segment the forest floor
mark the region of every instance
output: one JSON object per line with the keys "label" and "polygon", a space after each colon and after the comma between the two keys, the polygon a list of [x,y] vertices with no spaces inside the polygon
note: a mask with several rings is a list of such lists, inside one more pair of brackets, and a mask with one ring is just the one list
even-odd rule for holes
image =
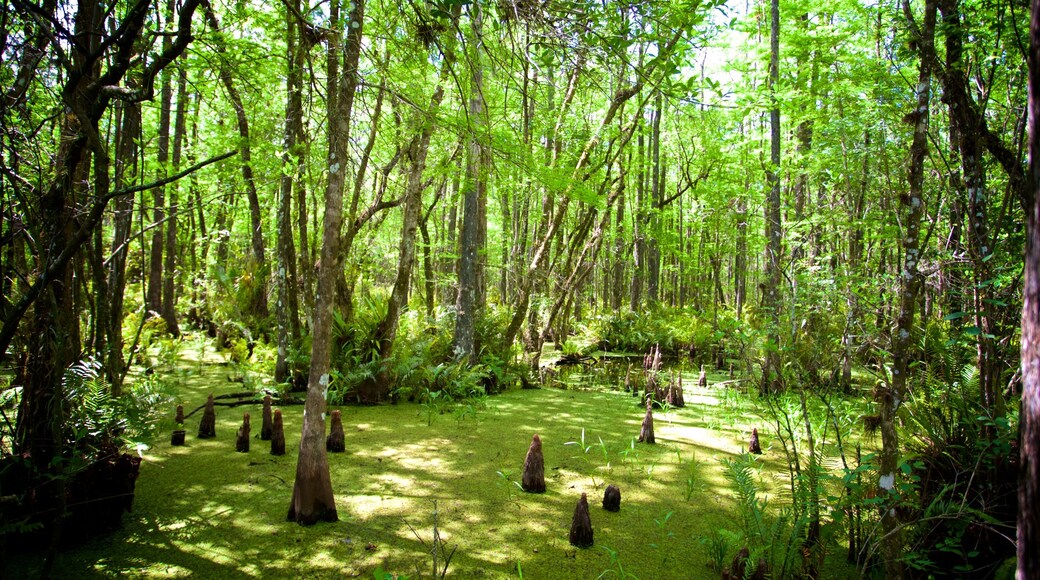
{"label": "forest floor", "polygon": [[[752,426],[759,427],[764,453],[754,464],[762,499],[786,488],[787,461],[754,403],[730,387],[710,385],[706,388],[685,387],[686,408],[655,411],[656,446],[636,442],[644,412],[634,398],[620,390],[586,389],[516,390],[446,409],[410,403],[370,407],[341,406],[348,452],[329,456],[339,522],[304,527],[285,521],[296,467],[303,406],[283,407],[287,455],[274,457],[259,436],[260,405],[217,409],[216,439],[195,438],[201,411],[186,420],[187,446],[173,448],[168,441],[173,417],[145,451],[133,509],[120,530],[63,550],[53,571],[58,578],[131,577],[311,578],[374,577],[376,571],[411,577],[434,577],[434,530],[450,560],[447,577],[560,579],[565,578],[719,578],[711,568],[713,546],[729,537],[726,565],[740,546],[728,530],[740,530],[732,485],[726,480],[723,460],[743,456]],[[242,386],[228,381],[230,369],[212,354],[206,361],[183,361],[171,380],[187,414],[208,396],[240,391]],[[534,433],[543,441],[547,489],[545,494],[523,493],[517,484],[526,452]],[[568,543],[568,530],[580,494],[588,493],[595,546],[579,550]],[[824,537],[827,556],[823,577],[854,577],[857,571],[845,564],[841,537]],[[40,563],[39,555],[24,554],[7,563],[13,577],[33,577]],[[235,452],[235,435],[245,410],[253,416],[251,451]],[[621,487],[621,511],[608,513],[600,505],[607,484]],[[445,555],[437,555],[438,567],[444,568]]]}

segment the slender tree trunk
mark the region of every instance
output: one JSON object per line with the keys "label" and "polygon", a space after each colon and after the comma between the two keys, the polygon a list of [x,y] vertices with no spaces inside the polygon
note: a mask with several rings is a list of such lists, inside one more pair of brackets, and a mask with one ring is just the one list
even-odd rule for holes
{"label": "slender tree trunk", "polygon": [[[881,516],[882,537],[880,541],[887,578],[903,578],[906,572],[901,558],[904,547],[896,505],[904,500],[899,495],[896,479],[899,475],[900,450],[898,432],[896,426],[896,413],[905,396],[915,314],[922,280],[919,270],[920,252],[920,226],[924,211],[924,167],[928,149],[928,132],[931,86],[931,64],[929,58],[921,58],[915,110],[908,118],[913,121],[914,134],[910,154],[910,164],[908,177],[909,193],[901,198],[902,228],[901,234],[903,262],[900,274],[899,311],[892,337],[891,351],[893,360],[891,382],[886,391],[878,396],[882,447],[879,457],[879,486],[887,496]],[[923,27],[915,33],[915,41],[922,46],[933,46],[937,6],[934,0],[926,0]],[[904,12],[909,22],[912,13],[908,0],[903,3]]]}
{"label": "slender tree trunk", "polygon": [[262,216],[251,157],[251,150],[249,121],[242,98],[235,85],[231,64],[227,59],[227,51],[216,15],[212,8],[207,5],[206,18],[210,27],[217,36],[216,49],[221,58],[220,63],[220,78],[234,109],[239,136],[241,141],[239,154],[241,163],[241,171],[249,205],[252,269],[254,276],[250,313],[259,318],[266,318],[268,314],[266,291],[267,271]]}
{"label": "slender tree trunk", "polygon": [[661,163],[660,144],[660,127],[663,108],[663,95],[659,91],[656,96],[650,137],[651,161],[650,173],[651,183],[650,193],[652,210],[650,216],[650,231],[647,237],[647,299],[652,304],[656,304],[660,299],[661,273],[661,252],[657,237],[662,230],[660,213],[663,208],[663,171]]}
{"label": "slender tree trunk", "polygon": [[[352,0],[353,9],[344,16],[346,35],[342,74],[331,76],[337,83],[329,85],[329,172],[326,190],[321,262],[313,321],[311,363],[294,488],[287,518],[305,525],[338,520],[325,445],[325,395],[328,388],[331,345],[332,312],[335,301],[335,284],[340,272],[337,260],[339,245],[347,160],[350,156],[349,137],[353,102],[359,79],[358,66],[364,22],[365,0]],[[339,44],[335,33],[329,43],[329,60],[339,60]],[[332,0],[331,22],[339,22],[339,0]]]}
{"label": "slender tree trunk", "polygon": [[780,182],[778,173],[781,160],[780,110],[775,93],[779,79],[779,47],[780,19],[779,0],[771,0],[771,28],[770,43],[769,86],[771,102],[770,119],[771,147],[770,166],[766,173],[769,190],[765,206],[766,264],[766,277],[763,300],[763,308],[769,314],[769,318],[760,392],[764,393],[779,393],[783,387],[781,372],[780,350],[781,268],[780,260],[782,240],[780,202]]}
{"label": "slender tree trunk", "polygon": [[[190,179],[190,189],[196,212],[196,224],[199,238],[203,240],[200,250],[198,269],[193,275],[198,277],[197,281],[203,279],[207,268],[210,243],[206,217],[202,200],[202,193],[194,173]],[[201,97],[199,92],[195,92],[193,100],[192,131],[192,142],[188,155],[189,162],[194,165],[195,159],[195,153],[199,141],[197,117],[199,113]],[[194,298],[200,299],[205,296],[204,291]],[[193,289],[201,285],[193,282]]]}
{"label": "slender tree trunk", "polygon": [[[168,191],[167,201],[168,205],[165,246],[165,258],[163,288],[163,307],[162,314],[167,326],[167,330],[173,337],[178,337],[180,332],[176,310],[176,272],[179,253],[178,248],[178,183],[173,183]],[[172,166],[175,173],[181,169],[181,161],[186,128],[187,100],[187,69],[180,65],[178,73],[177,102],[174,123]]]}
{"label": "slender tree trunk", "polygon": [[733,277],[734,287],[734,306],[737,319],[742,321],[743,309],[746,299],[747,246],[748,211],[745,196],[738,196],[734,210],[737,230],[736,249],[734,260],[734,273]]}
{"label": "slender tree trunk", "polygon": [[[126,284],[126,268],[133,214],[134,196],[126,195],[116,198],[113,204],[113,233],[111,257],[108,266],[109,314],[107,329],[108,338],[107,361],[105,367],[106,376],[114,395],[118,396],[121,391],[126,362],[123,357],[123,337],[122,332],[123,312]],[[122,103],[119,108],[122,118],[117,132],[115,168],[115,184],[117,189],[122,189],[136,182],[138,167],[138,145],[141,135],[141,109],[138,103]]]}
{"label": "slender tree trunk", "polygon": [[299,172],[300,164],[296,159],[303,157],[297,142],[301,132],[302,122],[302,71],[300,59],[304,45],[297,33],[299,29],[295,14],[299,12],[299,0],[293,0],[286,12],[286,34],[288,73],[286,79],[287,99],[285,116],[283,166],[279,194],[277,238],[278,250],[278,267],[276,278],[278,290],[277,319],[278,323],[277,350],[274,378],[277,383],[283,383],[289,378],[290,370],[287,366],[288,348],[300,337],[299,309],[297,289],[297,259],[293,240],[292,217],[293,186],[300,178]]}
{"label": "slender tree trunk", "polygon": [[624,188],[622,188],[616,205],[613,266],[610,299],[610,306],[615,313],[620,312],[623,301],[624,258],[626,243],[624,228],[625,220],[625,203]]}
{"label": "slender tree trunk", "polygon": [[[149,267],[147,291],[147,310],[157,315],[163,315],[163,251],[165,243],[164,231],[168,226],[165,213],[166,203],[165,197],[166,189],[164,185],[153,189],[153,226],[149,256]],[[173,94],[171,71],[164,70],[161,77],[160,102],[160,109],[156,158],[158,163],[157,179],[163,179],[170,173],[168,168],[170,147],[171,114]],[[165,50],[171,42],[169,37],[164,37],[163,44]],[[168,1],[167,4],[170,17],[172,18],[173,3]]]}
{"label": "slender tree trunk", "polygon": [[646,276],[648,250],[645,231],[648,218],[646,206],[645,183],[645,139],[642,127],[637,129],[636,159],[637,169],[635,173],[636,187],[636,195],[633,216],[633,238],[632,242],[633,262],[633,274],[630,286],[630,310],[637,313],[640,309],[642,300],[642,294]]}
{"label": "slender tree trunk", "polygon": [[456,322],[453,339],[453,349],[455,358],[475,363],[475,321],[483,301],[480,297],[483,276],[482,267],[483,262],[478,254],[482,248],[481,231],[486,228],[486,217],[481,210],[486,198],[486,176],[484,172],[484,152],[478,136],[484,126],[483,68],[481,61],[482,16],[479,3],[471,3],[470,8],[471,27],[469,63],[471,82],[469,100],[469,118],[472,125],[468,143],[465,184],[463,191],[463,207],[458,274],[458,292],[456,304]]}
{"label": "slender tree trunk", "polygon": [[1020,452],[1017,535],[1018,577],[1024,579],[1040,577],[1040,0],[1033,0],[1030,28],[1028,91],[1028,147],[1029,155],[1028,178],[1030,183],[1029,196],[1021,201],[1026,209],[1026,235],[1024,295],[1022,316],[1021,357],[1023,380],[1019,430]]}

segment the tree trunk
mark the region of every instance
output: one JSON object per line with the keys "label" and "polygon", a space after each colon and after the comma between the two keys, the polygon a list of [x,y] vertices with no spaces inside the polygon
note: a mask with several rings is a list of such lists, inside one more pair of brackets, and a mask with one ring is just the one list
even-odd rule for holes
{"label": "tree trunk", "polygon": [[763,300],[763,308],[769,315],[760,389],[761,393],[779,393],[783,387],[781,372],[780,349],[781,268],[780,259],[782,241],[780,203],[780,183],[778,174],[781,158],[780,112],[775,93],[779,79],[779,47],[780,19],[779,0],[771,0],[771,24],[769,78],[768,82],[771,102],[770,119],[771,147],[770,166],[766,173],[769,190],[765,206],[766,264],[766,277]]}
{"label": "tree trunk", "polygon": [[302,130],[302,56],[304,52],[304,44],[297,33],[300,29],[295,15],[299,12],[299,0],[293,0],[286,12],[287,75],[286,86],[288,95],[285,114],[283,166],[281,178],[278,211],[277,243],[278,247],[278,267],[276,278],[278,291],[277,318],[277,351],[274,378],[276,383],[283,383],[288,380],[291,371],[286,364],[289,346],[300,338],[299,310],[296,257],[293,237],[292,218],[293,184],[300,179],[299,171],[303,156],[296,142]]}
{"label": "tree trunk", "polygon": [[[999,385],[1000,371],[994,336],[995,331],[992,310],[990,260],[993,249],[990,239],[986,195],[985,172],[980,144],[983,137],[974,117],[967,109],[967,103],[957,99],[949,99],[951,123],[961,161],[963,187],[967,195],[968,254],[972,264],[972,305],[976,329],[976,357],[979,373],[980,399],[984,408],[1001,416],[1005,413]],[[958,0],[943,0],[939,3],[946,40],[946,62],[945,86],[957,86],[957,92],[967,94],[965,64],[962,60],[964,31],[962,27]]]}
{"label": "tree trunk", "polygon": [[[349,138],[353,102],[359,79],[358,65],[363,27],[364,0],[353,0],[354,9],[343,18],[347,30],[342,75],[332,77],[337,83],[329,86],[329,171],[325,198],[323,238],[313,321],[311,363],[294,488],[287,518],[305,525],[338,519],[332,487],[326,448],[324,412],[326,403],[325,394],[329,384],[329,369],[331,354],[331,333],[335,283],[339,273],[337,262],[347,161],[350,155]],[[339,60],[339,46],[335,33],[329,43],[329,60]],[[339,1],[332,2],[331,22],[339,22]]]}
{"label": "tree trunk", "polygon": [[[107,320],[107,361],[105,367],[106,377],[115,396],[120,395],[126,365],[123,355],[123,308],[126,285],[126,268],[133,214],[134,198],[131,194],[115,198],[113,210],[113,233],[111,257],[108,266],[109,316]],[[120,111],[122,119],[117,132],[115,168],[115,184],[117,189],[122,189],[136,182],[138,167],[138,146],[141,136],[141,109],[139,103],[121,103]]]}
{"label": "tree trunk", "polygon": [[[177,245],[178,227],[178,184],[173,183],[168,191],[167,201],[168,205],[165,246],[165,263],[164,267],[162,315],[166,323],[168,332],[174,337],[180,336],[176,307],[176,274],[178,251]],[[175,173],[180,171],[183,146],[186,129],[187,99],[187,69],[181,65],[178,72],[177,103],[174,124],[172,167]]]}
{"label": "tree trunk", "polygon": [[648,249],[645,235],[646,225],[648,218],[646,206],[645,183],[645,141],[644,132],[640,126],[637,130],[636,159],[637,169],[635,173],[636,187],[636,194],[633,219],[633,237],[632,241],[633,273],[630,285],[629,307],[632,312],[639,312],[641,305],[643,288],[645,283],[647,264],[647,253]]}
{"label": "tree trunk", "polygon": [[[411,273],[414,267],[416,252],[415,242],[419,219],[422,211],[423,174],[425,170],[431,137],[436,124],[437,114],[444,95],[445,72],[449,69],[445,63],[440,80],[431,98],[427,111],[416,113],[418,123],[422,128],[420,133],[412,138],[405,153],[409,163],[404,203],[397,275],[387,306],[387,312],[375,330],[374,337],[378,345],[378,356],[382,359],[388,358],[391,354],[402,310],[407,307]],[[385,373],[380,373],[374,381],[359,388],[359,399],[366,404],[382,401],[390,391],[389,378]]]}
{"label": "tree trunk", "polygon": [[1024,296],[1021,326],[1021,357],[1023,390],[1021,402],[1019,431],[1020,451],[1017,534],[1018,578],[1040,578],[1040,0],[1033,0],[1030,27],[1028,90],[1028,106],[1029,196],[1021,201],[1026,208],[1026,232]]}
{"label": "tree trunk", "polygon": [[480,209],[486,196],[485,153],[477,135],[484,129],[483,67],[480,60],[482,29],[482,15],[478,3],[472,3],[470,7],[472,53],[467,60],[470,67],[471,82],[469,100],[469,119],[472,124],[468,142],[465,184],[463,190],[463,207],[459,254],[458,279],[458,292],[456,304],[456,322],[453,339],[453,349],[456,359],[475,363],[475,323],[480,302],[483,259],[478,255],[481,249],[481,230],[486,228],[486,223],[480,223],[487,218]]}
{"label": "tree trunk", "polygon": [[[153,227],[149,255],[149,268],[146,303],[148,312],[147,316],[163,314],[163,251],[165,243],[164,231],[167,227],[165,211],[165,186],[160,186],[153,189]],[[156,159],[158,163],[157,179],[161,180],[169,174],[168,168],[173,91],[170,70],[164,70],[161,77],[160,106]],[[165,48],[169,46],[170,41],[169,37],[164,37],[163,44]],[[167,5],[171,18],[173,6],[171,1]]]}
{"label": "tree trunk", "polygon": [[734,291],[734,305],[736,318],[742,321],[743,309],[746,299],[747,246],[747,239],[748,213],[745,196],[739,196],[736,201],[734,210],[737,230],[736,251],[734,258],[734,271],[733,275]]}
{"label": "tree trunk", "polygon": [[[880,541],[887,578],[903,578],[905,571],[901,558],[904,546],[896,506],[904,499],[899,496],[896,480],[899,475],[900,454],[898,432],[896,426],[896,413],[905,396],[915,313],[922,281],[919,270],[920,250],[920,225],[924,212],[924,167],[928,149],[928,130],[931,87],[931,63],[929,58],[921,58],[916,107],[908,119],[913,120],[914,134],[911,146],[908,178],[909,194],[901,197],[902,223],[901,240],[903,263],[900,273],[899,311],[892,337],[891,351],[893,360],[891,382],[886,391],[878,395],[882,446],[879,456],[879,486],[887,496],[881,516],[882,537]],[[923,27],[914,31],[918,45],[929,47],[933,45],[936,16],[936,4],[934,0],[926,0]],[[903,8],[908,20],[912,19],[909,1],[904,1]]]}
{"label": "tree trunk", "polygon": [[221,58],[220,63],[220,79],[234,108],[240,140],[240,151],[241,171],[249,205],[251,240],[251,268],[253,275],[252,297],[248,312],[259,318],[265,318],[269,315],[266,295],[267,270],[264,245],[262,216],[251,157],[250,130],[248,117],[240,94],[235,86],[232,68],[227,56],[227,48],[215,13],[211,7],[207,5],[206,14],[207,22],[216,35],[216,49]]}
{"label": "tree trunk", "polygon": [[663,170],[661,165],[660,142],[660,126],[663,109],[663,93],[657,92],[652,120],[650,145],[651,153],[651,185],[650,194],[652,208],[649,223],[650,224],[647,243],[647,299],[652,305],[657,303],[660,299],[661,273],[661,252],[657,237],[662,232],[661,218],[660,214],[663,208]]}

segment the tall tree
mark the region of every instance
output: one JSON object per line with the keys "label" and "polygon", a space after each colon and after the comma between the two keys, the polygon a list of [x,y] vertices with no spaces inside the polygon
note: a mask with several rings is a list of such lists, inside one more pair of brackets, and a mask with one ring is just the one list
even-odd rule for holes
{"label": "tall tree", "polygon": [[[330,66],[342,60],[342,72],[338,71],[338,63],[329,78],[329,171],[326,185],[322,247],[313,319],[311,362],[300,445],[293,491],[287,518],[305,525],[338,519],[325,444],[325,394],[328,388],[331,347],[332,312],[335,301],[335,285],[339,272],[337,258],[348,160],[350,155],[350,130],[355,94],[360,79],[358,70],[364,25],[365,0],[353,0],[342,20],[347,30],[340,56],[339,30],[330,34],[328,54]],[[340,1],[332,0],[331,22],[340,22]]]}
{"label": "tall tree", "polygon": [[767,333],[760,391],[764,393],[779,393],[783,388],[780,353],[781,263],[782,243],[780,185],[779,174],[781,158],[780,110],[777,96],[779,72],[780,11],[779,0],[770,0],[770,59],[768,73],[768,88],[771,107],[769,115],[770,123],[770,164],[766,172],[768,191],[765,206],[766,270],[762,304],[768,316]]}
{"label": "tall tree", "polygon": [[[29,187],[20,194],[32,203],[35,271],[30,283],[5,314],[0,335],[0,362],[8,356],[8,347],[31,306],[25,361],[20,378],[22,387],[13,451],[29,459],[29,475],[35,483],[36,508],[54,517],[55,531],[59,531],[65,502],[63,467],[64,435],[61,431],[69,410],[63,401],[65,372],[80,354],[77,330],[78,313],[73,305],[73,265],[100,223],[110,200],[158,185],[112,190],[110,179],[111,158],[99,128],[114,99],[135,102],[152,99],[156,76],[185,50],[191,39],[191,18],[199,2],[190,0],[183,3],[177,16],[178,28],[171,33],[171,42],[156,54],[150,51],[145,32],[146,24],[155,19],[150,1],[141,0],[126,7],[119,18],[106,12],[99,3],[82,2],[62,15],[53,3],[45,6],[53,12],[41,12],[39,6],[15,1],[15,11],[24,25],[48,39],[52,52],[47,60],[62,68],[47,75],[45,82],[58,96],[62,110],[48,178],[38,186],[19,182],[19,187]],[[74,180],[91,176],[92,195],[78,195],[82,185]],[[123,85],[132,69],[140,75],[137,84]],[[54,561],[50,556],[45,560],[43,573],[46,577]],[[37,70],[25,74],[26,82],[35,82]],[[142,50],[150,52],[148,59],[138,58]],[[72,27],[58,25],[71,17]]]}
{"label": "tall tree", "polygon": [[302,131],[303,114],[302,93],[304,57],[309,46],[303,32],[303,23],[299,11],[299,0],[293,0],[286,5],[286,60],[287,64],[286,85],[287,96],[285,112],[282,170],[278,206],[277,232],[278,268],[275,276],[278,290],[277,319],[278,323],[277,354],[274,376],[276,382],[281,383],[287,380],[289,373],[287,359],[289,346],[300,338],[297,261],[293,236],[293,187],[301,178],[300,172],[303,161],[303,150],[298,144]]}
{"label": "tall tree", "polygon": [[485,172],[484,149],[481,143],[485,112],[482,55],[483,50],[482,11],[479,1],[469,4],[470,26],[466,52],[470,75],[470,90],[468,115],[470,126],[467,150],[466,173],[463,190],[463,207],[459,254],[458,277],[458,292],[456,304],[456,320],[453,350],[457,359],[473,361],[475,356],[475,323],[479,308],[481,291],[480,285],[484,277],[480,270],[483,262],[478,255],[481,249],[481,231],[486,229],[486,215],[481,209],[486,198],[487,179]]}
{"label": "tall tree", "polygon": [[[903,544],[900,520],[894,504],[900,500],[896,479],[899,472],[900,452],[899,433],[896,427],[896,413],[906,397],[907,375],[910,368],[912,336],[917,305],[922,282],[919,266],[921,257],[920,230],[925,207],[924,186],[925,159],[928,153],[928,135],[932,74],[931,59],[921,56],[913,112],[905,118],[912,123],[913,131],[907,180],[909,189],[908,193],[900,197],[901,229],[900,236],[903,261],[899,272],[898,313],[891,340],[892,365],[891,376],[887,389],[878,396],[882,447],[879,457],[879,486],[889,497],[881,515],[882,537],[880,541],[886,574],[890,578],[903,578],[905,571],[902,556]],[[903,11],[915,43],[923,48],[922,55],[933,45],[937,10],[936,0],[926,0],[921,26],[917,25],[909,0],[903,0]]]}

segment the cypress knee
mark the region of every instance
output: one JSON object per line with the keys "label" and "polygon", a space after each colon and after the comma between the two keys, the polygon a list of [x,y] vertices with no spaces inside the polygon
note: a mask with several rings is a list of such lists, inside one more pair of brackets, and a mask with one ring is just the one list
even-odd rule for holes
{"label": "cypress knee", "polygon": [[698,388],[706,388],[707,382],[706,372],[702,364],[698,380]]}
{"label": "cypress knee", "polygon": [[646,413],[641,428],[638,441],[650,444],[655,444],[655,440],[653,428],[652,403],[648,399]]}
{"label": "cypress knee", "polygon": [[618,512],[620,508],[621,496],[619,488],[615,485],[608,485],[605,491],[602,505],[605,510],[613,512]]}
{"label": "cypress knee", "polygon": [[522,490],[534,493],[544,493],[546,490],[544,475],[544,460],[541,442],[539,436],[534,434],[524,462],[522,478]]}
{"label": "cypress knee", "polygon": [[576,506],[572,521],[569,537],[570,544],[580,548],[587,548],[593,546],[593,533],[586,494],[582,493],[581,497]]}
{"label": "cypress knee", "polygon": [[272,436],[272,412],[271,407],[272,399],[270,395],[265,395],[263,402],[262,419],[262,424],[260,436],[260,440],[270,440]]}
{"label": "cypress knee", "polygon": [[684,408],[685,406],[684,396],[682,384],[681,374],[678,378],[677,384],[675,386],[674,402],[673,405],[679,408]]}
{"label": "cypress knee", "polygon": [[750,453],[757,454],[762,454],[762,450],[761,450],[757,428],[753,428],[752,434],[750,440],[748,449]]}
{"label": "cypress knee", "polygon": [[285,455],[285,442],[282,415],[280,410],[274,410],[273,414],[273,418],[271,442],[271,455]]}
{"label": "cypress knee", "polygon": [[237,433],[236,444],[236,452],[248,452],[250,444],[250,416],[247,411],[243,416],[243,423]]}
{"label": "cypress knee", "polygon": [[326,448],[328,452],[345,452],[345,437],[341,417],[341,413],[338,409],[331,412],[331,429],[326,441]]}
{"label": "cypress knee", "polygon": [[183,446],[185,443],[185,437],[186,433],[184,429],[184,422],[183,405],[177,405],[175,416],[175,429],[172,433],[171,438],[171,446]]}
{"label": "cypress knee", "polygon": [[745,577],[747,566],[750,555],[748,547],[744,546],[738,551],[733,560],[730,567],[730,578],[743,580]]}
{"label": "cypress knee", "polygon": [[198,434],[198,438],[212,438],[216,437],[215,430],[215,418],[214,399],[211,393],[208,398],[200,424]]}

